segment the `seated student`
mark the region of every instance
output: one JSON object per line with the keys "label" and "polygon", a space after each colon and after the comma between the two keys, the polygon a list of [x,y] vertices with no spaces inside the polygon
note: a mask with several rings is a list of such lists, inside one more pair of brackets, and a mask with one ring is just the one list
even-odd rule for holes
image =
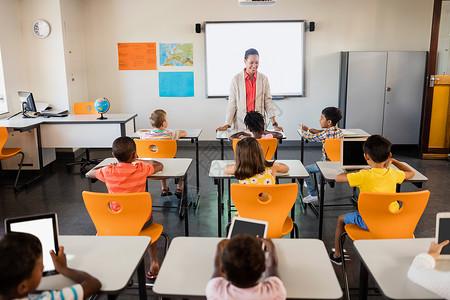
{"label": "seated student", "polygon": [[23,299],[62,300],[74,300],[87,298],[100,290],[101,284],[99,280],[84,272],[67,267],[66,258],[63,247],[59,247],[58,255],[52,250],[50,254],[57,272],[75,281],[77,284],[62,289],[58,291],[46,291],[42,293],[31,295],[37,288],[42,278],[43,264],[43,259],[42,246],[40,240],[35,236],[27,233],[13,232],[4,235],[0,241],[0,299],[5,300],[21,298]]}
{"label": "seated student", "polygon": [[446,299],[450,299],[450,272],[446,272],[435,270],[436,261],[443,247],[449,244],[449,239],[438,244],[432,241],[428,253],[422,253],[417,255],[414,259],[408,271],[407,275],[410,280],[419,285],[435,293],[441,297]]}
{"label": "seated student", "polygon": [[[182,130],[178,130],[172,131],[167,130],[168,124],[167,113],[161,109],[156,109],[150,116],[150,122],[153,128],[152,130],[142,130],[142,129],[138,131],[140,139],[154,139],[158,140],[165,139],[172,139],[177,140],[181,137],[185,137],[187,135],[186,131]],[[168,196],[172,195],[172,194],[167,186],[166,179],[162,179],[160,180],[162,188],[161,196]],[[182,194],[183,184],[182,180],[179,180],[177,188],[174,193],[177,197],[177,198],[181,199]]]}
{"label": "seated student", "polygon": [[[118,160],[118,164],[113,164],[97,169],[90,170],[87,174],[90,178],[99,179],[105,183],[109,193],[128,193],[145,192],[147,179],[148,176],[163,169],[163,165],[159,162],[152,160],[148,160],[136,161],[136,146],[134,140],[128,137],[119,137],[113,142],[112,149],[113,156]],[[159,271],[159,266],[157,254],[157,248],[156,243],[152,243],[148,250],[151,264],[150,269],[146,276],[150,279],[154,279]],[[120,204],[111,201],[110,206],[111,210],[116,211],[120,211]],[[150,216],[143,228],[148,227],[151,223],[152,219]]]}
{"label": "seated student", "polygon": [[[253,137],[246,137],[238,142],[236,146],[235,163],[225,166],[224,173],[227,174],[234,174],[236,179],[238,179],[240,184],[275,184],[275,181],[277,172],[284,173],[289,171],[289,167],[282,163],[274,162],[270,162],[265,159],[261,144]],[[267,193],[260,193],[260,200],[264,201],[267,197]]]}
{"label": "seated student", "polygon": [[[321,161],[325,161],[329,160],[326,154],[325,149],[325,139],[338,139],[343,138],[343,134],[340,128],[336,124],[340,121],[342,117],[342,113],[338,108],[334,107],[327,107],[322,110],[321,117],[319,121],[321,128],[325,128],[323,130],[311,129],[304,125],[302,125],[302,137],[309,141],[318,142],[322,142],[322,156]],[[305,167],[309,174],[309,178],[305,178],[309,195],[303,198],[303,203],[310,203],[318,200],[318,193],[315,186],[313,177],[313,173],[319,173],[319,169],[315,163]]]}
{"label": "seated student", "polygon": [[[277,299],[286,299],[287,292],[279,276],[277,255],[275,247],[273,243],[270,239],[259,239],[247,234],[239,234],[230,239],[225,239],[218,243],[214,264],[214,271],[211,279],[208,283],[206,289],[206,296],[208,300],[221,299],[245,299],[249,300],[256,299],[261,300],[268,299],[272,300]],[[265,280],[261,283],[257,282],[265,270]],[[268,252],[266,259],[261,242],[264,244]]]}
{"label": "seated student", "polygon": [[[403,164],[392,158],[391,149],[391,142],[387,139],[379,135],[372,135],[364,142],[363,146],[364,156],[370,168],[354,172],[346,172],[339,174],[335,177],[335,182],[348,182],[351,187],[359,187],[360,192],[396,193],[396,185],[401,183],[405,180],[414,177],[415,173],[410,168]],[[333,263],[340,265],[342,262],[340,245],[339,243],[340,235],[345,231],[344,226],[350,223],[357,225],[363,229],[369,230],[358,212],[354,212],[338,216],[335,234],[335,252],[330,252],[330,258]],[[398,201],[390,204],[390,211],[397,211],[399,207]],[[389,167],[392,164],[400,170]]]}
{"label": "seated student", "polygon": [[237,138],[241,139],[245,137],[253,137],[257,139],[262,139],[275,138],[279,139],[283,136],[280,132],[269,131],[265,130],[264,123],[264,118],[259,112],[253,111],[249,111],[246,115],[244,119],[244,123],[246,126],[249,132],[243,131],[232,134],[229,138],[230,141]]}

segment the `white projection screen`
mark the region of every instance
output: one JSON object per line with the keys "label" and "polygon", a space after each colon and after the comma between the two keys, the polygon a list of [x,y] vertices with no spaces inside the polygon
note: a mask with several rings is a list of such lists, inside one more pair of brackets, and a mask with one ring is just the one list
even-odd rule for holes
{"label": "white projection screen", "polygon": [[268,76],[272,95],[282,97],[304,97],[304,49],[305,21],[258,21],[236,22],[205,22],[206,77],[206,96],[210,98],[225,97],[229,96],[229,90],[232,77],[244,69],[244,54],[247,49],[254,48],[259,51],[259,66],[258,71]]}

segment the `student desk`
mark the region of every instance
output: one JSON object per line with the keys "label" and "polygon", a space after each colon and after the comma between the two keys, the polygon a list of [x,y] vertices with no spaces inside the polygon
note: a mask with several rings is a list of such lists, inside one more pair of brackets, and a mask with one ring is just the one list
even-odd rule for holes
{"label": "student desk", "polygon": [[[319,195],[319,233],[318,238],[321,239],[322,237],[323,213],[324,201],[325,193],[324,188],[326,182],[333,186],[336,176],[344,171],[340,167],[340,162],[329,162],[319,161],[316,163],[322,176],[321,177],[321,183]],[[419,188],[422,188],[422,183],[427,181],[429,179],[406,163],[402,162],[407,166],[412,169],[415,173],[414,177],[404,181],[406,182],[410,182]],[[397,187],[397,192],[401,191],[399,184]]]}
{"label": "student desk", "polygon": [[[145,268],[143,256],[146,252],[147,248],[151,241],[150,237],[142,236],[60,236],[59,241],[60,245],[64,246],[67,257],[67,263],[70,268],[78,269],[87,272],[98,279],[102,282],[101,292],[108,294],[108,298],[115,299],[115,295],[125,289],[136,268],[138,273],[139,291],[139,300],[147,300],[145,280]],[[75,282],[68,278],[58,274],[59,275],[46,276],[42,278],[38,290],[56,290],[73,285]]]}
{"label": "student desk", "polygon": [[[229,136],[239,131],[227,129],[229,130],[221,131],[217,131],[216,134],[216,139],[220,141],[221,147],[221,160],[224,160],[224,141],[229,139]],[[282,140],[287,138],[287,137],[283,131],[277,131],[283,135],[281,139],[278,139],[279,143],[282,144]],[[268,131],[275,131],[273,128],[269,128]],[[275,159],[277,159],[277,150],[275,153]]]}
{"label": "student desk", "polygon": [[[200,194],[199,193],[199,150],[198,139],[201,133],[202,133],[202,129],[168,129],[169,131],[182,130],[186,131],[187,135],[184,137],[180,137],[180,139],[190,139],[191,143],[195,143],[196,151],[196,177],[197,197],[194,206],[197,207],[199,199]],[[135,131],[132,137],[137,138],[139,138],[139,133]],[[147,129],[145,130],[149,130],[151,129]]]}
{"label": "student desk", "polygon": [[[344,137],[345,139],[346,137],[351,138],[368,137],[371,135],[370,134],[361,129],[340,129],[343,131]],[[308,142],[307,140],[303,138],[302,134],[302,130],[301,128],[297,130],[297,132],[301,138],[301,161],[304,162],[304,147],[305,141]]]}
{"label": "student desk", "polygon": [[[163,170],[147,177],[153,179],[175,178],[179,178],[183,180],[183,191],[182,200],[179,211],[180,217],[184,216],[185,226],[185,235],[189,236],[188,212],[187,189],[187,172],[193,160],[189,158],[159,158],[155,161],[161,162],[164,166]],[[93,168],[96,169],[109,165],[113,163],[117,163],[117,159],[113,158],[107,158]],[[150,160],[152,159],[140,158],[138,160]],[[86,175],[89,179],[89,171]]]}
{"label": "student desk", "polygon": [[[217,201],[218,205],[218,236],[221,237],[222,231],[222,222],[221,218],[222,206],[222,191],[223,181],[226,179],[230,180],[234,178],[234,175],[224,174],[224,167],[229,164],[235,164],[234,160],[213,160],[210,168],[209,177],[213,179],[217,185],[218,189],[218,197]],[[304,178],[306,178],[309,176],[307,172],[302,163],[298,160],[278,160],[277,162],[283,163],[289,166],[289,172],[280,174],[277,177],[277,179],[291,179],[294,183],[296,179],[302,182]],[[231,222],[231,197],[229,194],[228,201],[228,221]],[[294,222],[295,210],[295,203],[291,211],[291,217]]]}
{"label": "student desk", "polygon": [[[55,159],[53,149],[53,159],[47,163],[43,153],[45,148],[111,148],[113,141],[118,137],[128,135],[132,135],[135,130],[135,119],[138,114],[105,114],[106,120],[98,120],[99,115],[95,114],[86,114],[80,115],[70,114],[66,117],[59,117],[45,118],[41,117],[33,118],[24,118],[17,116],[8,120],[4,119],[0,121],[0,126],[4,126],[15,131],[22,132],[36,130],[36,134],[32,135],[25,143],[31,148],[27,151],[24,147],[23,142],[17,137],[10,136],[7,142],[7,147],[19,147],[24,148],[25,154],[25,159],[35,156],[36,160],[31,167],[25,166],[24,170],[29,169],[38,169],[42,171],[43,166]],[[15,166],[17,166],[16,162],[10,159]]]}
{"label": "student desk", "polygon": [[[287,299],[338,299],[342,297],[342,291],[330,261],[325,247],[322,241],[314,239],[273,239],[277,252],[280,276],[287,290]],[[174,297],[205,298],[205,288],[213,272],[216,247],[221,238],[189,237],[176,237],[172,241],[153,288],[155,294],[165,297]],[[185,254],[189,253],[188,260]]]}
{"label": "student desk", "polygon": [[[416,284],[408,279],[407,274],[409,268],[415,256],[420,253],[428,251],[431,242],[435,240],[434,238],[415,238],[417,239],[359,240],[355,241],[354,245],[361,260],[360,291],[359,299],[367,299],[368,272],[371,273],[384,296],[389,299],[441,299],[438,295]],[[436,265],[436,269],[443,271],[450,271],[450,260],[439,260]]]}

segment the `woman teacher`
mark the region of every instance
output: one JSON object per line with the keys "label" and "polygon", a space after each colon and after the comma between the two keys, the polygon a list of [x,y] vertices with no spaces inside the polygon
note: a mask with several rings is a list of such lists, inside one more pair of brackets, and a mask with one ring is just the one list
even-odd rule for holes
{"label": "woman teacher", "polygon": [[250,48],[245,52],[244,61],[246,67],[238,74],[233,77],[230,88],[229,102],[226,113],[225,125],[217,128],[216,131],[223,131],[233,126],[234,130],[241,131],[247,130],[243,121],[247,112],[252,111],[260,112],[263,116],[267,115],[270,119],[275,130],[283,131],[283,128],[276,123],[268,79],[264,74],[257,72],[259,64],[259,54],[256,49]]}

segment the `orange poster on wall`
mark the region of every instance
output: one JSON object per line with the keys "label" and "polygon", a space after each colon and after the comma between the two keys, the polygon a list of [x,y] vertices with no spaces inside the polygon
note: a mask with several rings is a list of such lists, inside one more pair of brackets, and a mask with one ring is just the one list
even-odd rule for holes
{"label": "orange poster on wall", "polygon": [[157,68],[156,43],[118,43],[118,50],[119,70],[156,70]]}

